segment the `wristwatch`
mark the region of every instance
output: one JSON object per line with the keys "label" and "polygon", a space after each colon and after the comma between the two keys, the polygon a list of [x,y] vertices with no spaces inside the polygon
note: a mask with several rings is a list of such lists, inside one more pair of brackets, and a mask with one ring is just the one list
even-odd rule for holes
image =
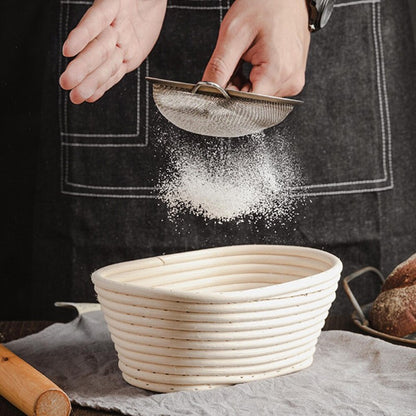
{"label": "wristwatch", "polygon": [[312,33],[324,27],[327,23],[332,13],[334,5],[334,0],[306,0],[308,8],[309,14],[309,28]]}

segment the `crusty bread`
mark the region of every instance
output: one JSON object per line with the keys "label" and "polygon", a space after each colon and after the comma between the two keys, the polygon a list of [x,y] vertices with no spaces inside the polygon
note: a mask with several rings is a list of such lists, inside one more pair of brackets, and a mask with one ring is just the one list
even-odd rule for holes
{"label": "crusty bread", "polygon": [[384,291],[396,288],[400,288],[405,287],[416,285],[416,253],[410,257],[406,260],[397,266],[390,274],[385,281],[383,285],[381,290]]}
{"label": "crusty bread", "polygon": [[416,331],[416,253],[399,265],[393,270],[384,282],[381,292],[374,302],[370,314],[370,322],[372,327],[381,332],[399,337],[403,337]]}
{"label": "crusty bread", "polygon": [[373,328],[381,332],[400,337],[405,336],[416,331],[416,285],[408,287],[397,288],[381,292],[373,304],[370,316],[371,324]]}

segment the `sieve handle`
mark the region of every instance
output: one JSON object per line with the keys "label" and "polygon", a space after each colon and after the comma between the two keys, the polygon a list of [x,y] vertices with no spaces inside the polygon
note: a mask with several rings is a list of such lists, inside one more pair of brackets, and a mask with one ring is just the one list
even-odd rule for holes
{"label": "sieve handle", "polygon": [[211,87],[215,89],[221,93],[225,98],[229,99],[231,98],[227,91],[218,84],[213,82],[207,81],[199,81],[199,82],[195,84],[191,91],[193,93],[197,93],[197,92],[200,88],[201,87],[207,87],[205,86]]}

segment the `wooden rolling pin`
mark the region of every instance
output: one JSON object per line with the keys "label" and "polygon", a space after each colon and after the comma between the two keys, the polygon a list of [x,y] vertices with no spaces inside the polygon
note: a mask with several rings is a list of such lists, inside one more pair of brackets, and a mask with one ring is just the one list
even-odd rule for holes
{"label": "wooden rolling pin", "polygon": [[68,416],[71,412],[71,406],[69,398],[61,389],[45,376],[16,355],[4,346],[0,344],[0,394],[16,407],[28,416]]}

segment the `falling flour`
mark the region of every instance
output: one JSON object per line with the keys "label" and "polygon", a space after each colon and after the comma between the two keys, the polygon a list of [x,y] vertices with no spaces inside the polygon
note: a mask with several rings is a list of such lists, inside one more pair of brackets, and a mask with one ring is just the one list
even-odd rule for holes
{"label": "falling flour", "polygon": [[166,204],[171,219],[186,212],[220,222],[249,219],[255,221],[261,217],[271,223],[277,220],[286,220],[293,216],[298,199],[294,190],[301,182],[300,170],[289,153],[288,137],[281,136],[269,138],[263,132],[238,139],[229,139],[207,138],[203,140],[181,139],[177,137],[163,139],[167,157],[167,167],[159,179],[159,191],[161,200]]}

